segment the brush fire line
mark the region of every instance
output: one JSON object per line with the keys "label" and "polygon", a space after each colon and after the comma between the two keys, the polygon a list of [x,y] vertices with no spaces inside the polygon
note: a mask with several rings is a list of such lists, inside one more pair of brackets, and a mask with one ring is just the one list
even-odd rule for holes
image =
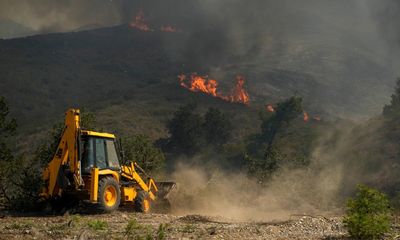
{"label": "brush fire line", "polygon": [[242,76],[236,76],[236,83],[235,87],[231,90],[229,95],[225,95],[219,92],[218,84],[218,80],[208,78],[208,76],[202,76],[195,73],[192,73],[189,78],[184,74],[180,74],[178,77],[179,82],[181,87],[185,88],[193,92],[201,92],[221,99],[228,102],[237,103],[241,103],[247,105],[250,103],[250,98],[248,92],[244,89],[245,82],[245,78]]}
{"label": "brush fire line", "polygon": [[[136,16],[135,16],[133,21],[129,23],[130,28],[134,28],[144,32],[154,31],[145,20],[144,13],[143,9],[140,9]],[[177,30],[174,26],[168,25],[163,25],[158,29],[162,32],[168,32],[172,33],[177,32]]]}

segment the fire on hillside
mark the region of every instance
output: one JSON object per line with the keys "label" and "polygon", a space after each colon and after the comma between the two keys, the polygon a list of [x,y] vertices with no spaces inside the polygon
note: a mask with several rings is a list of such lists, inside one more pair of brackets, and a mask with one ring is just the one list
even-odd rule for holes
{"label": "fire on hillside", "polygon": [[192,73],[189,78],[184,74],[180,74],[178,77],[181,86],[193,92],[201,92],[221,99],[225,101],[236,103],[241,103],[247,105],[250,103],[250,98],[248,92],[244,89],[245,79],[243,76],[238,75],[236,78],[236,83],[235,87],[231,90],[229,95],[225,95],[221,93],[218,88],[218,80],[208,78],[208,76],[201,76],[195,73]]}
{"label": "fire on hillside", "polygon": [[177,32],[177,29],[174,27],[170,25],[165,25],[161,26],[160,30],[163,32]]}
{"label": "fire on hillside", "polygon": [[[148,23],[145,18],[145,15],[143,9],[140,9],[139,11],[134,18],[134,20],[128,24],[132,28],[134,28],[144,32],[155,31]],[[177,28],[171,25],[162,25],[159,29],[159,31],[164,32],[169,32],[173,33],[177,32]]]}
{"label": "fire on hillside", "polygon": [[136,16],[135,15],[134,22],[133,20],[130,24],[129,23],[130,27],[135,28],[139,30],[147,32],[147,31],[151,31],[150,27],[148,25],[145,20],[144,15],[144,13],[142,9],[141,8]]}

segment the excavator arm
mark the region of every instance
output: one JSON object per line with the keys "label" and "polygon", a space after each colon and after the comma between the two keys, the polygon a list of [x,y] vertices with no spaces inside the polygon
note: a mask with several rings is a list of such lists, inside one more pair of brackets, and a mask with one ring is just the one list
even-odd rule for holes
{"label": "excavator arm", "polygon": [[82,187],[84,183],[81,174],[81,168],[79,158],[79,148],[80,126],[80,111],[76,109],[71,109],[66,112],[65,121],[65,127],[56,151],[52,159],[44,170],[43,173],[43,179],[45,183],[45,187],[44,187],[41,195],[46,198],[60,196],[64,187],[65,183],[64,179],[66,178],[65,172],[66,168],[69,176],[72,176],[73,186],[76,188]]}

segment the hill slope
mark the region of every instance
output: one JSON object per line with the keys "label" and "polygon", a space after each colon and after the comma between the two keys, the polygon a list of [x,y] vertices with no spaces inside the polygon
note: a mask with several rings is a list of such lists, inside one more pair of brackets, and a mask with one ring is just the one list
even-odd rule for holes
{"label": "hill slope", "polygon": [[[257,112],[265,103],[276,102],[295,94],[304,97],[307,110],[328,117],[356,117],[379,112],[391,89],[391,72],[367,49],[360,46],[355,50],[354,45],[343,46],[325,33],[294,32],[292,25],[280,30],[288,34],[285,42],[273,35],[256,49],[249,48],[242,51],[231,51],[230,40],[221,35],[210,37],[219,30],[217,26],[173,33],[156,31],[144,32],[122,25],[116,27],[77,32],[42,35],[18,39],[0,40],[0,69],[1,73],[0,94],[5,96],[10,103],[13,115],[17,117],[23,130],[34,129],[61,117],[63,112],[70,107],[85,107],[93,111],[101,110],[111,116],[109,122],[116,120],[119,116],[115,109],[131,113],[123,116],[146,126],[140,131],[154,136],[164,132],[162,123],[176,107],[194,96],[203,106],[212,106],[216,104],[239,116],[249,111],[255,113],[250,116],[242,116],[249,119],[251,129],[257,121]],[[176,76],[182,72],[196,72],[208,74],[220,80],[221,89],[229,90],[233,83],[234,76],[239,73],[247,77],[247,85],[252,101],[250,109],[242,107],[227,107],[231,105],[205,96],[199,96],[179,87]],[[246,40],[234,42],[240,46]],[[126,126],[128,131],[136,127]],[[148,130],[154,125],[154,130]],[[382,83],[375,80],[382,79]]]}

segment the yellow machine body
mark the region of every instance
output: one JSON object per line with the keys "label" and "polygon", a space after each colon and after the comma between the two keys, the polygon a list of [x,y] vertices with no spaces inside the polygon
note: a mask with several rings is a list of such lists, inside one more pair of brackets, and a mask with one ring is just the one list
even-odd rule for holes
{"label": "yellow machine body", "polygon": [[[121,204],[133,202],[139,211],[146,212],[150,210],[151,202],[156,200],[159,195],[157,195],[158,189],[157,185],[153,179],[148,176],[145,182],[135,168],[142,170],[134,161],[127,165],[121,165],[116,159],[115,136],[114,134],[91,131],[81,129],[80,124],[80,111],[77,109],[69,109],[65,115],[65,127],[60,141],[52,160],[48,164],[43,173],[44,187],[41,195],[47,199],[54,199],[61,198],[66,195],[99,204],[103,210],[108,211],[114,210]],[[93,161],[92,158],[103,161],[99,164]],[[90,156],[92,162],[85,160],[85,156]],[[88,161],[92,164],[88,166]],[[170,184],[171,189],[174,184]],[[89,145],[93,147],[88,148]]]}

